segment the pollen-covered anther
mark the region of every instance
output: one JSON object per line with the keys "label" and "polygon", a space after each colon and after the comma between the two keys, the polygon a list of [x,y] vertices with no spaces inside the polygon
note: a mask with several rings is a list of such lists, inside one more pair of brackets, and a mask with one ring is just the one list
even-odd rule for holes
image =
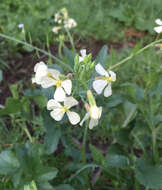
{"label": "pollen-covered anther", "polygon": [[56,86],[59,87],[61,86],[62,82],[63,81],[59,80],[56,82]]}

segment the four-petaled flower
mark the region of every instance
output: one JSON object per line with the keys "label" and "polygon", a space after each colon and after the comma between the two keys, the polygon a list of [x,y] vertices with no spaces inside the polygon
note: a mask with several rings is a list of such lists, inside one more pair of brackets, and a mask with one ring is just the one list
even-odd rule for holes
{"label": "four-petaled flower", "polygon": [[44,88],[47,88],[52,86],[56,86],[56,90],[54,94],[54,99],[61,102],[62,101],[64,101],[66,94],[69,95],[71,94],[72,84],[71,80],[67,79],[64,80],[60,79],[60,72],[54,69],[49,69],[45,63],[43,62],[39,62],[41,63],[37,63],[34,68],[35,76],[36,77],[32,79],[32,82],[34,82],[40,85]]}
{"label": "four-petaled flower", "polygon": [[84,49],[80,50],[81,57],[80,55],[79,57],[79,62],[82,62],[86,56],[86,49]]}
{"label": "four-petaled flower", "polygon": [[85,121],[89,119],[90,117],[89,128],[89,129],[93,129],[93,127],[98,125],[98,120],[100,119],[102,112],[102,107],[97,107],[96,104],[95,100],[90,90],[87,91],[87,95],[89,102],[89,104],[86,104],[85,107],[87,111],[87,112],[84,117],[80,123],[80,126],[82,126],[84,122]]}
{"label": "four-petaled flower", "polygon": [[54,99],[49,100],[47,104],[47,109],[49,110],[53,110],[50,113],[51,117],[57,121],[60,121],[63,117],[65,113],[66,113],[68,117],[71,124],[74,125],[75,125],[80,122],[80,118],[79,114],[78,114],[75,112],[68,110],[72,107],[78,104],[78,101],[72,97],[65,97],[64,101],[64,105],[62,105],[57,101]]}
{"label": "four-petaled flower", "polygon": [[77,24],[75,20],[71,18],[70,18],[66,20],[65,19],[64,26],[65,28],[69,29],[73,28],[77,26]]}
{"label": "four-petaled flower", "polygon": [[162,20],[158,19],[155,20],[156,24],[160,25],[156,27],[154,27],[154,29],[157,33],[161,33],[162,31]]}
{"label": "four-petaled flower", "polygon": [[94,90],[98,93],[96,94],[101,94],[104,89],[104,96],[107,97],[112,95],[111,82],[114,82],[116,79],[116,74],[112,71],[107,71],[103,68],[101,64],[97,64],[95,67],[97,74],[98,72],[101,76],[96,79],[93,83],[93,86]]}

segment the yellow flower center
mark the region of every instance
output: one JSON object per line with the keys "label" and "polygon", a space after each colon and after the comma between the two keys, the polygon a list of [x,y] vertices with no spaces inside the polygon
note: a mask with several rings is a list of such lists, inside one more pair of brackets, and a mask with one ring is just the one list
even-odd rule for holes
{"label": "yellow flower center", "polygon": [[104,77],[104,81],[105,80],[108,82],[114,82],[115,81],[114,78],[107,76],[109,77]]}
{"label": "yellow flower center", "polygon": [[56,82],[56,86],[59,87],[61,86],[62,82],[63,81],[59,80]]}
{"label": "yellow flower center", "polygon": [[63,114],[68,111],[68,108],[66,107],[62,107],[61,111]]}
{"label": "yellow flower center", "polygon": [[54,78],[52,74],[48,72],[47,75],[47,77],[54,79]]}

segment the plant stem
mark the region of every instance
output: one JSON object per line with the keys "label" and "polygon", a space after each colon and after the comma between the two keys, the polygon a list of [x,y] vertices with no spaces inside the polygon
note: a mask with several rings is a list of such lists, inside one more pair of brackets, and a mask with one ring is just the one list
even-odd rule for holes
{"label": "plant stem", "polygon": [[23,126],[23,128],[31,143],[33,143],[33,140],[31,136],[29,131],[26,126]]}
{"label": "plant stem", "polygon": [[0,37],[10,40],[14,41],[18,43],[22,44],[34,49],[35,50],[36,50],[52,58],[63,66],[67,68],[71,71],[73,71],[73,69],[67,64],[62,61],[61,60],[50,53],[44,50],[30,44],[26,42],[22,41],[10,36],[8,36],[4,34],[0,33]]}
{"label": "plant stem", "polygon": [[86,122],[86,126],[85,126],[83,139],[82,148],[82,162],[84,166],[86,163],[86,142],[88,127],[88,122]]}
{"label": "plant stem", "polygon": [[72,37],[68,29],[66,27],[65,29],[66,31],[70,41],[72,48],[73,51],[76,51],[75,48],[74,42]]}
{"label": "plant stem", "polygon": [[109,70],[114,69],[119,66],[123,64],[134,57],[135,56],[141,53],[147,49],[153,46],[157,43],[162,42],[162,39],[158,40],[157,40],[149,44],[142,48],[138,51],[134,53],[130,54],[130,56],[126,57],[126,58],[120,61],[116,64],[112,66],[108,69],[111,69]]}
{"label": "plant stem", "polygon": [[158,159],[158,154],[156,148],[156,129],[153,129],[152,132],[152,149],[154,162],[157,163]]}

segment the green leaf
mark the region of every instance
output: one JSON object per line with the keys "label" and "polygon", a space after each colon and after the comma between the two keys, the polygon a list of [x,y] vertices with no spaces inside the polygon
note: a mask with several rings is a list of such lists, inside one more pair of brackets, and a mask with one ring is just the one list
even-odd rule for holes
{"label": "green leaf", "polygon": [[63,185],[60,185],[56,187],[55,186],[55,190],[74,190],[74,189],[71,185],[65,184],[61,184]]}
{"label": "green leaf", "polygon": [[91,144],[90,145],[90,149],[92,154],[93,160],[102,165],[104,165],[104,156],[102,155],[101,151],[99,151],[96,147]]}
{"label": "green leaf", "polygon": [[135,172],[137,180],[146,187],[153,189],[161,189],[162,187],[162,165],[156,166],[155,166],[151,164],[147,161],[142,158],[141,158],[137,160]]}
{"label": "green leaf", "polygon": [[74,59],[76,54],[68,49],[68,48],[65,47],[63,48],[66,58],[67,56],[68,62],[67,64],[71,65],[73,68],[74,64]]}
{"label": "green leaf", "polygon": [[50,183],[46,182],[42,182],[44,183],[38,183],[37,185],[39,190],[57,190],[51,186]]}
{"label": "green leaf", "polygon": [[45,111],[42,115],[43,115],[43,123],[46,129],[45,142],[46,149],[46,153],[49,154],[53,153],[57,148],[58,143],[61,136],[61,132],[60,128],[56,128],[56,123],[50,116],[49,112]]}
{"label": "green leaf", "polygon": [[1,151],[0,158],[0,174],[7,174],[14,173],[19,167],[20,166],[18,160],[13,152],[9,151],[3,151],[2,153]]}
{"label": "green leaf", "polygon": [[10,85],[10,88],[13,98],[18,99],[19,98],[18,85],[16,84],[12,84],[14,85]]}
{"label": "green leaf", "polygon": [[56,177],[56,176],[58,172],[59,171],[55,168],[45,168],[47,169],[42,169],[45,171],[40,171],[40,173],[41,173],[37,179],[39,181],[46,181],[51,180]]}
{"label": "green leaf", "polygon": [[1,69],[0,72],[0,83],[3,79],[3,73]]}
{"label": "green leaf", "polygon": [[108,48],[105,44],[100,51],[95,61],[96,64],[100,63],[101,65],[105,66],[105,64],[108,54]]}
{"label": "green leaf", "polygon": [[110,167],[122,169],[129,167],[129,160],[126,156],[120,155],[108,155],[107,157],[106,155],[105,162],[107,167]]}
{"label": "green leaf", "polygon": [[0,111],[0,116],[6,115],[9,114],[13,114],[17,113],[21,111],[22,105],[19,99],[17,99],[9,97],[10,98],[7,98],[6,104],[4,109],[2,109],[1,113]]}

